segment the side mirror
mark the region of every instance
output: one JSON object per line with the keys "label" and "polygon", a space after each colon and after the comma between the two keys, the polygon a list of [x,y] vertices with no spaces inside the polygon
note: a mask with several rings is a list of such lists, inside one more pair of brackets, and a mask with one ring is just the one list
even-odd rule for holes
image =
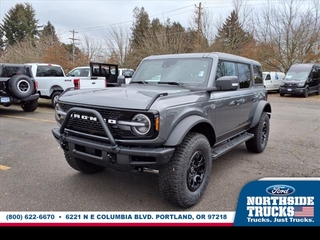
{"label": "side mirror", "polygon": [[237,76],[225,76],[218,78],[215,82],[217,90],[225,91],[232,90],[237,90],[239,85],[239,81]]}
{"label": "side mirror", "polygon": [[120,87],[122,84],[125,84],[125,77],[123,75],[119,75],[117,78],[117,82]]}

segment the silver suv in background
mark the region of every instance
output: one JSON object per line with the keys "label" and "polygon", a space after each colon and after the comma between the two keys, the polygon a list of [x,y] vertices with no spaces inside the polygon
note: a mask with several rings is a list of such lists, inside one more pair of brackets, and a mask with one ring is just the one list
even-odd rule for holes
{"label": "silver suv in background", "polygon": [[286,75],[280,87],[280,96],[284,96],[285,94],[296,95],[301,95],[307,98],[311,93],[316,93],[318,96],[320,93],[320,64],[308,63],[304,63],[302,64],[295,64],[291,66]]}

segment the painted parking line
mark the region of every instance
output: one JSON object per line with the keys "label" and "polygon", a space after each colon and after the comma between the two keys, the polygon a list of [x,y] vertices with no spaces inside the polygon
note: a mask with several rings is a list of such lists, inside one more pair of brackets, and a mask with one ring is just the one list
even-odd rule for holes
{"label": "painted parking line", "polygon": [[0,165],[0,170],[7,170],[11,168],[11,167],[6,166],[4,165]]}
{"label": "painted parking line", "polygon": [[57,121],[53,120],[42,119],[34,118],[22,117],[18,116],[6,115],[0,115],[6,117],[19,119],[30,120],[45,122],[55,123]]}

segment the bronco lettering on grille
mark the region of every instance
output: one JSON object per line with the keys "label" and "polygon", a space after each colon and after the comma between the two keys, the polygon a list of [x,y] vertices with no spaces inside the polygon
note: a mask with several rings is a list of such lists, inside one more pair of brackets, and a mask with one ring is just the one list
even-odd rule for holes
{"label": "bronco lettering on grille", "polygon": [[[98,121],[97,117],[85,115],[79,114],[74,114],[76,113],[70,115],[72,116],[69,117],[76,119],[81,119],[83,120],[96,121],[94,122]],[[114,126],[117,122],[116,120],[112,119],[108,119],[108,120],[104,118],[104,121],[108,123],[109,124],[113,124]]]}

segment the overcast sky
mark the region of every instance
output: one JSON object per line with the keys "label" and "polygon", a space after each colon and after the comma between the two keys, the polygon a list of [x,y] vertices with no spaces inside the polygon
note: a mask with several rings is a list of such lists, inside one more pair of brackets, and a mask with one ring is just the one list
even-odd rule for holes
{"label": "overcast sky", "polygon": [[[159,18],[162,23],[168,18],[173,22],[180,22],[184,28],[190,27],[190,21],[195,10],[195,6],[201,2],[202,6],[212,12],[216,18],[226,18],[232,10],[233,0],[218,0],[196,1],[171,0],[165,1],[152,0],[132,1],[117,0],[119,1],[105,0],[96,1],[92,0],[36,0],[28,1],[0,0],[0,16],[1,24],[5,14],[18,3],[30,3],[35,11],[36,17],[38,20],[39,25],[47,24],[48,20],[52,23],[60,40],[66,43],[70,43],[73,36],[72,31],[76,32],[73,38],[81,38],[84,33],[91,36],[106,37],[107,33],[113,27],[121,28],[129,31],[133,20],[133,8],[142,6],[149,15],[150,21],[154,18]],[[268,0],[247,0],[250,5],[256,7],[262,7]],[[282,0],[270,0],[275,3]]]}

